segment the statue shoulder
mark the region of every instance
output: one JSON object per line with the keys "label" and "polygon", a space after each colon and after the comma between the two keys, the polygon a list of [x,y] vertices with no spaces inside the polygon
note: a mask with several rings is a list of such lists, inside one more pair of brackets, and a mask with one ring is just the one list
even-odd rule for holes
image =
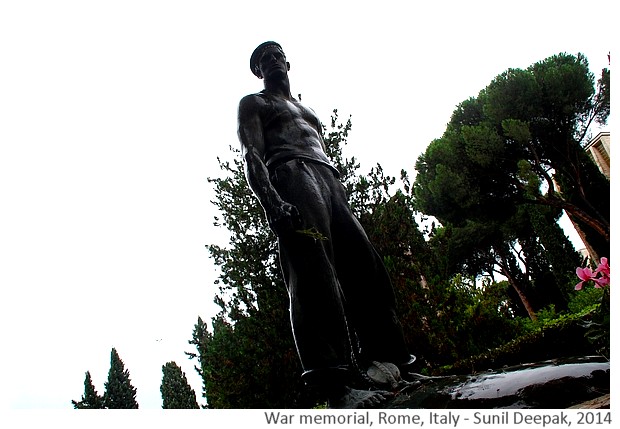
{"label": "statue shoulder", "polygon": [[262,116],[264,110],[267,103],[264,97],[261,93],[247,95],[241,98],[238,108],[238,114],[239,118],[248,118],[257,115]]}
{"label": "statue shoulder", "polygon": [[242,97],[239,103],[239,107],[248,107],[261,106],[266,104],[266,98],[264,94],[259,92],[259,93],[250,94]]}

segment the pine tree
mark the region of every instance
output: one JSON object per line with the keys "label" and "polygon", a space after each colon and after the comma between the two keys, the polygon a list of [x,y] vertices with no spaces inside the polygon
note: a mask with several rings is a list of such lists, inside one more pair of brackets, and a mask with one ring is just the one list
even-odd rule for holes
{"label": "pine tree", "polygon": [[189,384],[185,374],[179,366],[175,362],[171,361],[162,366],[163,377],[160,389],[162,395],[163,403],[162,408],[167,409],[199,409],[196,399],[196,394],[194,390]]}
{"label": "pine tree", "polygon": [[75,409],[104,409],[103,397],[98,394],[92,382],[91,376],[89,371],[87,370],[84,383],[85,389],[81,401],[71,401]]}
{"label": "pine tree", "polygon": [[105,384],[104,402],[105,408],[112,409],[138,409],[138,404],[136,400],[136,388],[132,386],[129,376],[129,371],[124,368],[124,363],[120,358],[115,348],[112,348],[111,355],[111,362],[108,376],[108,380]]}
{"label": "pine tree", "polygon": [[[499,75],[476,97],[463,101],[455,110],[442,137],[433,141],[416,162],[417,175],[414,185],[416,209],[435,217],[445,226],[449,223],[462,228],[469,222],[476,222],[483,228],[494,222],[499,228],[509,224],[519,209],[524,205],[549,207],[560,213],[562,209],[578,224],[593,251],[601,257],[609,252],[610,183],[583,148],[593,120],[604,125],[609,114],[609,73],[605,70],[595,93],[594,75],[588,71],[588,60],[582,55],[559,54],[534,64],[525,70],[510,69]],[[507,241],[503,236],[498,241]]]}

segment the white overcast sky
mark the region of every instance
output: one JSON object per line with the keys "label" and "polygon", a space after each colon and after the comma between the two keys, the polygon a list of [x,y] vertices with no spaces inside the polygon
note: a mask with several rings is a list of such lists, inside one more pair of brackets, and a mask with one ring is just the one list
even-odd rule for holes
{"label": "white overcast sky", "polygon": [[167,0],[45,1],[20,0],[0,2],[0,325],[2,333],[0,409],[71,409],[71,399],[81,399],[85,371],[90,371],[97,391],[103,394],[112,346],[116,348],[129,371],[141,409],[160,409],[161,366],[172,359],[182,367],[203,404],[200,381],[184,351],[195,351],[187,344],[198,316],[208,321],[214,315],[215,271],[204,244],[221,241],[224,233],[213,227],[212,192],[206,178],[219,175],[216,156],[229,157],[229,145],[237,147],[236,110],[240,97],[263,88],[249,70],[249,55],[260,42],[273,39],[282,45],[291,64],[291,88],[327,123],[332,109],[337,107],[343,119],[352,114],[353,128],[347,153],[358,157],[365,172],[378,162],[393,176],[403,168],[413,175],[415,161],[433,139],[441,136],[456,105],[486,87],[494,77],[510,67],[523,68],[557,53],[585,54],[598,77],[611,49],[611,1],[444,1],[424,2],[398,1],[171,1]]}

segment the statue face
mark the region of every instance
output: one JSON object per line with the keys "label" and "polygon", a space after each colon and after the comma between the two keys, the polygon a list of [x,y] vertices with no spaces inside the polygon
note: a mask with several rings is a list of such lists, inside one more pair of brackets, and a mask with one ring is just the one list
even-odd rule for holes
{"label": "statue face", "polygon": [[259,66],[261,74],[264,79],[277,78],[285,77],[290,67],[283,53],[278,49],[274,47],[265,50],[259,61]]}

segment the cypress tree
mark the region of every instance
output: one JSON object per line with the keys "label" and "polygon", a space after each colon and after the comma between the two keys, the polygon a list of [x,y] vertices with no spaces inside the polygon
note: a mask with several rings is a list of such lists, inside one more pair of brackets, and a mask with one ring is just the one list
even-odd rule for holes
{"label": "cypress tree", "polygon": [[103,397],[98,394],[92,382],[91,376],[89,371],[87,370],[84,383],[85,389],[81,401],[71,401],[75,409],[101,409],[105,408],[103,402]]}
{"label": "cypress tree", "polygon": [[112,409],[139,409],[136,399],[136,388],[132,386],[128,371],[124,367],[124,363],[120,358],[115,348],[112,348],[111,355],[111,363],[108,376],[108,380],[105,384],[104,402],[105,408]]}
{"label": "cypress tree", "polygon": [[179,366],[175,362],[171,361],[162,366],[163,377],[160,389],[162,395],[163,403],[162,408],[167,409],[199,409],[196,399],[196,394],[194,390],[189,384],[185,374]]}

